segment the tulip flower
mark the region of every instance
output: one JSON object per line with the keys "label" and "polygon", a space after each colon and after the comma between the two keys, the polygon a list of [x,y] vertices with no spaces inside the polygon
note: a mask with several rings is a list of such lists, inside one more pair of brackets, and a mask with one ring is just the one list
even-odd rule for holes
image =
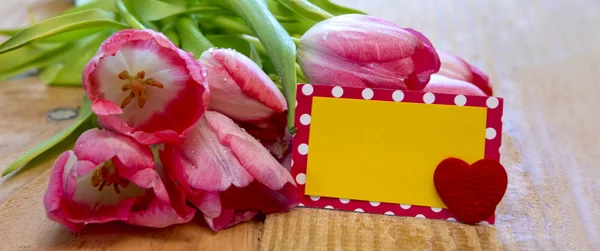
{"label": "tulip flower", "polygon": [[83,133],[77,141],[73,151],[67,151],[60,155],[52,168],[49,185],[44,198],[44,204],[49,218],[64,225],[73,231],[79,231],[88,223],[101,223],[113,221],[120,221],[135,225],[151,227],[164,227],[174,224],[189,222],[193,217],[196,211],[185,204],[185,195],[179,186],[167,177],[163,177],[162,170],[155,170],[154,158],[150,148],[137,142],[133,139],[113,132],[96,129],[92,129]]}
{"label": "tulip flower", "polygon": [[211,93],[210,109],[222,113],[237,122],[252,135],[261,140],[274,140],[282,138],[285,132],[287,107],[285,98],[267,74],[249,58],[242,54],[230,49],[217,49],[211,48],[203,53],[199,60],[206,68],[209,88]]}
{"label": "tulip flower", "polygon": [[173,178],[184,187],[189,201],[201,211],[209,227],[216,231],[220,230],[250,219],[259,213],[270,213],[288,210],[297,205],[298,199],[294,182],[289,172],[278,163],[261,144],[227,117],[217,112],[207,111],[194,131],[180,144],[165,144],[164,148],[160,153],[160,158]]}
{"label": "tulip flower", "polygon": [[423,35],[415,30],[402,28],[388,21],[374,17],[356,14],[351,14],[330,18],[315,25],[302,36],[298,52],[298,59],[303,72],[310,83],[319,84],[358,87],[422,90],[429,80],[430,75],[438,71],[440,66],[438,57],[430,41]]}
{"label": "tulip flower", "polygon": [[493,91],[487,75],[480,70],[474,66],[470,64],[461,58],[444,52],[438,51],[438,54],[441,62],[441,66],[440,70],[437,74],[453,79],[460,80],[470,83],[482,90],[485,94],[489,96],[493,95]]}
{"label": "tulip flower", "polygon": [[476,86],[468,82],[463,81],[446,77],[438,74],[435,74],[431,76],[430,82],[427,85],[423,90],[425,92],[434,92],[439,93],[458,94],[479,96],[487,96],[483,91]]}
{"label": "tulip flower", "polygon": [[162,34],[149,30],[122,30],[109,37],[102,45],[96,54],[85,67],[83,71],[83,86],[92,104],[92,111],[97,114],[102,126],[132,137],[144,144],[153,144],[169,141],[176,141],[186,136],[203,114],[208,104],[209,94],[205,69],[196,61],[192,55],[178,48]]}

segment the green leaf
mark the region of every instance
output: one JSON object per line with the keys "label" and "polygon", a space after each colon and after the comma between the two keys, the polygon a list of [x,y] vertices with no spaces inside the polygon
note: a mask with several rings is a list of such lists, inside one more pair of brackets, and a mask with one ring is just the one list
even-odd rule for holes
{"label": "green leaf", "polygon": [[300,37],[314,25],[317,24],[307,21],[296,21],[292,22],[281,22],[281,24],[287,32],[291,35],[295,37]]}
{"label": "green leaf", "polygon": [[116,0],[115,4],[117,8],[117,12],[129,26],[135,29],[141,30],[145,29],[144,25],[129,11],[128,5],[131,1],[123,0]]}
{"label": "green leaf", "polygon": [[64,140],[70,135],[78,129],[88,129],[94,126],[92,122],[94,116],[91,111],[91,105],[89,100],[85,97],[83,105],[80,110],[78,117],[75,123],[47,140],[43,142],[32,148],[14,161],[3,171],[2,176],[5,176],[11,173],[17,169],[23,166],[36,157],[45,152],[51,149],[58,144]]}
{"label": "green leaf", "polygon": [[20,48],[0,55],[0,72],[9,71],[20,67],[38,59],[42,57],[50,51],[52,51],[60,47],[64,46],[64,44],[56,43],[33,43],[26,46]]}
{"label": "green leaf", "polygon": [[206,17],[205,22],[209,22],[218,27],[225,29],[227,33],[242,34],[246,34],[253,35],[254,33],[251,28],[246,25],[243,20],[235,17],[223,16]]}
{"label": "green leaf", "polygon": [[71,31],[62,33],[45,39],[41,40],[41,42],[58,42],[62,43],[67,42],[72,42],[83,38],[91,35],[103,32],[109,32],[113,33],[117,31],[116,29],[112,28],[92,28],[90,29],[84,29]]}
{"label": "green leaf", "polygon": [[285,29],[281,26],[273,15],[269,10],[263,0],[246,0],[242,1],[234,0],[222,0],[218,2],[235,13],[243,19],[254,31],[264,46],[281,79],[281,81],[288,106],[288,126],[291,130],[294,125],[294,113],[296,78],[295,65],[296,53],[296,46]]}
{"label": "green leaf", "polygon": [[159,20],[168,17],[179,14],[185,12],[187,8],[186,4],[181,4],[169,3],[156,0],[130,0],[131,8],[142,18],[149,21]]}
{"label": "green leaf", "polygon": [[184,17],[179,19],[176,23],[175,27],[180,37],[181,44],[181,48],[186,51],[192,53],[197,60],[203,52],[214,46],[202,33],[199,29],[195,21],[188,17]]}
{"label": "green leaf", "polygon": [[175,26],[173,23],[169,23],[161,28],[160,32],[164,34],[170,41],[178,47],[180,47],[180,39],[178,34],[176,31]]}
{"label": "green leaf", "polygon": [[288,8],[282,5],[275,0],[267,0],[266,2],[269,10],[272,14],[278,21],[286,22],[302,20],[305,19],[295,13]]}
{"label": "green leaf", "polygon": [[61,70],[57,72],[52,81],[46,82],[52,85],[74,85],[81,86],[81,76],[83,69],[96,53],[102,42],[110,36],[110,33],[101,33],[79,41],[66,53],[64,65]]}
{"label": "green leaf", "polygon": [[131,5],[131,9],[135,11],[139,16],[145,20],[152,21],[159,20],[173,16],[183,14],[210,14],[214,15],[219,14],[227,14],[229,13],[217,6],[210,4],[198,4],[187,7],[187,3],[177,2],[172,3],[156,0],[129,0]]}
{"label": "green leaf", "polygon": [[255,62],[258,66],[262,68],[262,61],[258,53],[253,45],[247,41],[238,36],[228,35],[215,35],[206,37],[217,47],[222,48],[227,48],[234,49],[239,52],[245,55]]}
{"label": "green leaf", "polygon": [[309,20],[317,22],[333,17],[333,15],[306,0],[274,0],[301,16]]}
{"label": "green leaf", "polygon": [[21,29],[4,29],[0,30],[0,35],[13,36],[20,32],[21,31],[23,30]]}
{"label": "green leaf", "polygon": [[120,23],[116,22],[113,14],[102,10],[95,9],[66,15],[48,19],[37,23],[30,26],[6,41],[0,45],[0,54],[22,47],[32,42],[44,39],[55,35],[74,30],[94,28],[104,27],[109,28],[126,28],[126,26]]}
{"label": "green leaf", "polygon": [[367,14],[363,12],[362,11],[338,5],[328,0],[307,0],[310,2],[328,12],[334,15],[353,14]]}
{"label": "green leaf", "polygon": [[115,0],[96,0],[94,1],[90,1],[87,3],[75,7],[67,10],[60,15],[60,16],[68,14],[90,10],[94,9],[98,9],[103,10],[109,12],[117,12],[117,10],[115,4]]}

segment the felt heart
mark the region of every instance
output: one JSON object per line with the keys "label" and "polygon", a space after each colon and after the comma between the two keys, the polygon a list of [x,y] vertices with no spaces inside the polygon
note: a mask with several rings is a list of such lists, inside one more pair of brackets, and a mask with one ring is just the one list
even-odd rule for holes
{"label": "felt heart", "polygon": [[508,181],[506,172],[503,166],[495,160],[483,159],[476,162],[471,165],[461,159],[453,158],[449,158],[442,161],[437,167],[434,174],[434,183],[437,193],[448,209],[454,214],[456,219],[467,224],[474,224],[487,219],[494,214],[496,207],[501,200],[506,190]]}

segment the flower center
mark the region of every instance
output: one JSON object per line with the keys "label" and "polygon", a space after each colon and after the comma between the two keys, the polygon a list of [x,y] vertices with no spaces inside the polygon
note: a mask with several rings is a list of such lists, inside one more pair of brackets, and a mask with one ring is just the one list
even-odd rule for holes
{"label": "flower center", "polygon": [[159,88],[164,88],[163,84],[151,78],[145,80],[145,71],[138,72],[135,76],[131,76],[128,71],[123,71],[118,74],[118,78],[122,80],[129,80],[128,83],[122,86],[121,90],[125,92],[130,91],[129,95],[123,100],[121,104],[121,108],[126,107],[134,98],[138,98],[138,107],[143,108],[147,100],[146,86],[151,86]]}
{"label": "flower center", "polygon": [[120,177],[117,170],[112,162],[113,161],[107,161],[103,166],[95,170],[91,178],[91,182],[94,187],[98,187],[98,191],[102,191],[105,186],[113,186],[115,192],[119,195],[120,191],[119,186],[125,188],[129,185],[130,181],[127,180]]}

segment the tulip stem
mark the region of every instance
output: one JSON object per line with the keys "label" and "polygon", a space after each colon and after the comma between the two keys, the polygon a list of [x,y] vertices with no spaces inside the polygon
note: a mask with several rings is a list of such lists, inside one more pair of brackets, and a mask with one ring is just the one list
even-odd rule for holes
{"label": "tulip stem", "polygon": [[118,12],[124,20],[128,25],[135,29],[142,30],[146,29],[145,28],[127,9],[127,8],[123,2],[123,0],[118,0],[114,2],[118,11]]}
{"label": "tulip stem", "polygon": [[275,0],[279,3],[284,6],[303,17],[309,20],[317,22],[333,17],[333,15],[324,10],[310,2],[306,0]]}
{"label": "tulip stem", "polygon": [[175,26],[176,30],[180,37],[181,47],[184,51],[192,52],[195,58],[199,60],[199,58],[203,52],[215,46],[203,35],[195,21],[189,17],[182,17],[176,22]]}
{"label": "tulip stem", "polygon": [[301,41],[300,38],[298,38],[291,36],[293,37],[291,37],[294,43],[298,46],[299,46]]}
{"label": "tulip stem", "polygon": [[295,67],[296,55],[296,46],[285,29],[281,25],[269,10],[264,0],[246,0],[242,1],[236,0],[222,0],[218,3],[240,16],[246,23],[256,34],[264,46],[266,51],[277,71],[280,77],[288,107],[288,118],[287,123],[290,131],[294,131],[295,94],[297,81],[296,80],[296,71]]}

